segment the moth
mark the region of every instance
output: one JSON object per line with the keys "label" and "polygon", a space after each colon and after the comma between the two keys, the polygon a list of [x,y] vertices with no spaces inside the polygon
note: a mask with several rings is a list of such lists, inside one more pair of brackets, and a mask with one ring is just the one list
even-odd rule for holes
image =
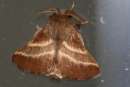
{"label": "moth", "polygon": [[34,74],[48,76],[56,79],[60,79],[79,80],[83,80],[93,78],[98,75],[100,74],[100,68],[96,61],[85,46],[81,35],[79,32],[80,26],[87,23],[87,21],[78,15],[73,9],[75,5],[74,1],[70,9],[62,10],[61,10],[57,8],[51,8],[45,11],[40,12],[43,14],[50,14],[49,17],[48,22],[45,26],[41,27],[37,27],[37,30],[32,39],[26,44],[23,47],[16,50],[12,57],[12,61],[17,65],[17,67],[24,71],[30,72]]}

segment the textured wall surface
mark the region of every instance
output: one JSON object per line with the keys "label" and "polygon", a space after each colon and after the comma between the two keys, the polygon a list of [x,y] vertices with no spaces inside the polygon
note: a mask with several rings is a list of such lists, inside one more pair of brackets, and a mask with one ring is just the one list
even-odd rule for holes
{"label": "textured wall surface", "polygon": [[102,74],[100,78],[84,81],[68,81],[50,80],[49,78],[42,76],[38,76],[32,75],[28,73],[24,73],[18,69],[17,68],[11,61],[11,57],[12,53],[16,50],[16,48],[23,46],[27,41],[31,39],[35,31],[35,26],[38,24],[42,25],[46,22],[47,18],[43,16],[42,17],[37,15],[37,12],[42,9],[46,9],[49,7],[56,7],[63,8],[61,9],[67,8],[71,5],[72,1],[70,0],[0,0],[0,87],[129,87],[130,83],[130,66],[130,52],[130,40],[130,36],[129,31],[130,33],[130,26],[129,28],[130,22],[130,10],[129,12],[130,6],[130,1],[128,0],[76,0],[77,4],[75,10],[80,14],[87,18],[90,22],[91,23],[87,25],[82,27],[81,32],[85,40],[86,45],[90,50],[92,54],[93,54],[100,65],[102,70]]}

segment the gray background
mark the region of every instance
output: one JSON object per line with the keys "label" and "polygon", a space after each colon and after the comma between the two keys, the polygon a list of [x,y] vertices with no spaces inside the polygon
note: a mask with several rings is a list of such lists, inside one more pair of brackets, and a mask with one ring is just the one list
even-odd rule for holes
{"label": "gray background", "polygon": [[130,33],[129,35],[130,29],[130,15],[130,0],[76,0],[77,4],[75,10],[80,14],[87,18],[90,22],[88,25],[82,27],[81,32],[85,40],[86,45],[88,46],[91,52],[96,58],[96,59],[100,65],[102,70],[102,74],[100,78],[90,80],[80,81],[64,81],[66,80],[61,81],[51,80],[46,77],[42,76],[37,76],[26,73],[24,73],[17,69],[17,68],[11,61],[11,57],[12,53],[17,49],[15,48],[21,47],[29,40],[31,39],[35,31],[35,26],[38,24],[42,25],[46,22],[47,18],[43,16],[37,16],[36,14],[39,10],[44,9],[42,10],[46,9],[51,6],[62,8],[65,8],[70,6],[72,2],[71,0],[0,0],[0,87],[129,87],[130,85],[130,57],[130,37]]}

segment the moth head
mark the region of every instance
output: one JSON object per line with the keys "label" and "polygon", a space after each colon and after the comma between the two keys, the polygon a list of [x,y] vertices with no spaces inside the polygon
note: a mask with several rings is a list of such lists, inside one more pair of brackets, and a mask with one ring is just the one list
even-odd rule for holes
{"label": "moth head", "polygon": [[51,12],[51,16],[60,16],[58,17],[62,16],[70,18],[75,20],[80,24],[87,24],[88,22],[88,21],[84,19],[84,18],[80,16],[74,11],[75,5],[75,1],[73,0],[73,2],[70,8],[68,9],[62,10],[64,9],[54,8],[49,8],[49,9],[45,11],[41,11],[40,14],[50,14]]}

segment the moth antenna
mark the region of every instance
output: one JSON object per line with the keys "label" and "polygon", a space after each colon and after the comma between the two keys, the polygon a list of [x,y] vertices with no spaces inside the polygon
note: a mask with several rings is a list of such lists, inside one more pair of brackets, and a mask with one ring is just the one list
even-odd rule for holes
{"label": "moth antenna", "polygon": [[87,20],[77,14],[77,13],[73,11],[72,10],[70,14],[74,17],[74,18],[80,22],[80,24],[87,24],[89,22]]}
{"label": "moth antenna", "polygon": [[37,14],[44,14],[55,13],[59,13],[61,11],[57,8],[48,8],[50,9],[43,11],[41,11]]}
{"label": "moth antenna", "polygon": [[73,10],[75,7],[75,0],[73,0],[70,10]]}

